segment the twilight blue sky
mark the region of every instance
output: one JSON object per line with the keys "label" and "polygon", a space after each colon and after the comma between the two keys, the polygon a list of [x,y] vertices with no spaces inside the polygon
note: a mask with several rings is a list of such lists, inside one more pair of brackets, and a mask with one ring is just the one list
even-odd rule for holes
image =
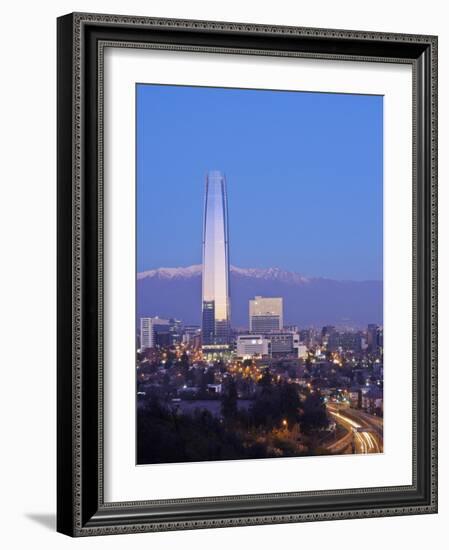
{"label": "twilight blue sky", "polygon": [[202,214],[205,173],[213,169],[223,171],[227,177],[231,264],[242,267],[278,267],[311,276],[358,280],[382,279],[383,235],[382,227],[383,175],[383,98],[379,96],[232,89],[138,84],[137,93],[137,271],[163,267],[175,267],[201,263]]}

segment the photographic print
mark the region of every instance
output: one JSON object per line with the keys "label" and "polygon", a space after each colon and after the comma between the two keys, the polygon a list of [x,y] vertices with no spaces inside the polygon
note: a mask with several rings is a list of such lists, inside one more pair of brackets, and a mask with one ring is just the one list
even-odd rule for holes
{"label": "photographic print", "polygon": [[136,365],[137,464],[379,453],[383,453],[383,96],[377,95],[165,85],[141,83],[136,85]]}

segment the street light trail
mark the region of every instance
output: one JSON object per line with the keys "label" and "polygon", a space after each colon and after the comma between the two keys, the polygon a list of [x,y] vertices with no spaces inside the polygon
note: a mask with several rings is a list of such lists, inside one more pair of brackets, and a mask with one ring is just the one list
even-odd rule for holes
{"label": "street light trail", "polygon": [[[352,430],[353,434],[355,447],[357,452],[365,454],[372,453],[379,453],[383,452],[382,437],[382,420],[377,417],[370,418],[370,415],[353,409],[344,414],[332,405],[328,405],[328,411],[334,418],[336,422],[341,424],[347,431]],[[348,416],[350,414],[358,417],[357,420]]]}

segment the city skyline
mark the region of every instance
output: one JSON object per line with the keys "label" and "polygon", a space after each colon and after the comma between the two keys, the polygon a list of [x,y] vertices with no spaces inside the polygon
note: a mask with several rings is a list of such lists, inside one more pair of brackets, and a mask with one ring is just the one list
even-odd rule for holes
{"label": "city skyline", "polygon": [[[219,167],[229,178],[229,216],[230,238],[235,243],[230,260],[233,265],[255,268],[277,267],[305,275],[345,280],[382,280],[382,134],[383,106],[381,97],[315,93],[148,85],[137,85],[137,272],[163,267],[178,267],[201,263],[201,213],[203,206],[202,182],[209,167]],[[174,244],[170,247],[164,247],[165,239]],[[176,149],[176,163],[170,158]],[[164,234],[163,243],[155,236]],[[183,222],[188,217],[192,221],[187,225]]]}
{"label": "city skyline", "polygon": [[[201,296],[201,306],[194,304],[191,310],[195,311],[201,308],[201,321],[203,350],[210,349],[213,354],[220,348],[227,352],[231,343],[230,335],[232,327],[240,325],[231,319],[230,272],[229,258],[230,254],[227,185],[225,175],[219,170],[210,170],[205,177],[204,190],[204,207],[202,217],[203,228],[202,233]],[[282,293],[277,297],[269,292],[263,292],[264,296],[257,296],[257,291],[252,295],[256,298],[249,301],[249,331],[256,334],[265,330],[274,331],[283,329],[283,303],[284,297]],[[142,312],[143,316],[165,314],[153,309]],[[169,315],[186,321],[185,317],[172,310]],[[355,324],[351,317],[344,318],[344,326]],[[165,313],[171,300],[167,297],[163,300]],[[235,305],[240,306],[241,297],[234,298]],[[289,317],[289,322],[294,324],[298,322],[294,317]],[[186,322],[191,323],[195,320],[189,315]],[[185,302],[185,294],[177,302]],[[369,323],[380,317],[368,318]],[[141,293],[138,291],[138,300],[141,301]],[[151,298],[154,306],[155,292]],[[335,322],[329,318],[325,322]],[[185,220],[191,223],[195,220]],[[299,282],[305,282],[300,277]],[[286,306],[290,306],[289,299]],[[142,313],[140,305],[138,310]],[[316,309],[315,304],[312,309]]]}
{"label": "city skyline", "polygon": [[[305,279],[290,273],[276,270],[271,271],[231,268],[230,286],[232,293],[232,326],[247,326],[249,301],[256,296],[279,297],[283,298],[283,319],[286,324],[296,324],[302,326],[322,326],[328,324],[342,326],[363,327],[372,322],[382,323],[383,313],[382,282],[342,282],[319,279]],[[189,324],[201,324],[201,294],[202,268],[200,264],[192,269],[173,269],[152,271],[137,277],[137,317],[146,316],[176,317]]]}
{"label": "city skyline", "polygon": [[[140,464],[352,454],[383,453],[383,281],[358,279],[382,277],[382,98],[306,93],[137,85],[137,266],[136,283],[136,401],[137,439],[136,462]],[[150,271],[151,267],[192,265],[191,268]],[[257,269],[230,268],[243,264]],[[322,277],[307,277],[311,272]]]}

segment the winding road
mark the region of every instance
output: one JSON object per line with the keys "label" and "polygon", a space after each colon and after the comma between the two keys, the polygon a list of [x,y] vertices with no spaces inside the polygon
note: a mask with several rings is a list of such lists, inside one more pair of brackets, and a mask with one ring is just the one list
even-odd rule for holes
{"label": "winding road", "polygon": [[353,408],[343,407],[332,404],[328,404],[327,409],[329,413],[338,424],[347,430],[347,433],[339,439],[328,446],[329,451],[337,453],[347,451],[351,447],[352,452],[364,454],[373,453],[383,453],[383,419]]}

